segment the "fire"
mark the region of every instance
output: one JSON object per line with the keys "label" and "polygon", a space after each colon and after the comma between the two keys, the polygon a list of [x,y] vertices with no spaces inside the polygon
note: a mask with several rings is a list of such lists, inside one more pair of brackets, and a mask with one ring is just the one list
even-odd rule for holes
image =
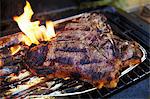
{"label": "fire", "polygon": [[25,33],[25,34],[27,37],[24,36],[21,38],[24,43],[30,46],[32,43],[37,44],[39,44],[39,41],[50,41],[52,37],[55,37],[56,35],[54,30],[54,26],[52,22],[51,21],[47,21],[46,23],[46,27],[43,25],[40,26],[40,21],[37,21],[31,22],[31,18],[34,13],[32,10],[30,5],[29,2],[26,1],[26,6],[24,8],[24,13],[22,15],[18,16],[16,16],[13,18],[17,23],[22,32]]}
{"label": "fire", "polygon": [[46,23],[47,31],[45,34],[46,34],[45,40],[48,40],[49,41],[51,37],[55,37],[56,36],[55,31],[53,27],[54,25],[51,21],[47,21]]}
{"label": "fire", "polygon": [[11,54],[13,55],[18,52],[21,48],[21,46],[19,45],[15,46],[14,46],[10,48]]}

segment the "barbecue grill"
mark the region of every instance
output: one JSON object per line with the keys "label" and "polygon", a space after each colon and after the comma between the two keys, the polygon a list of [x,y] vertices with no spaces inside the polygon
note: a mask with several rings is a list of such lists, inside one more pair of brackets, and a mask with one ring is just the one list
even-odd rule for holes
{"label": "barbecue grill", "polygon": [[[147,53],[147,59],[131,71],[126,74],[120,78],[119,82],[116,88],[110,89],[107,88],[97,89],[87,92],[82,92],[84,93],[80,94],[65,96],[67,98],[91,98],[89,99],[98,98],[104,98],[109,97],[129,87],[134,84],[135,84],[144,79],[148,77],[150,72],[149,67],[150,60],[149,57],[150,53],[149,48],[149,38],[148,33],[141,29],[126,18],[125,15],[129,17],[130,17],[127,13],[120,11],[119,11],[112,7],[107,6],[103,6],[103,7],[92,8],[84,9],[79,9],[76,7],[72,7],[62,10],[57,10],[48,12],[48,11],[42,14],[36,14],[38,15],[34,18],[41,19],[45,25],[44,20],[48,20],[51,19],[56,20],[69,17],[72,16],[85,12],[98,11],[102,13],[107,17],[108,21],[108,22],[111,26],[113,31],[119,35],[121,37],[127,39],[132,39],[136,41],[143,46]],[[57,87],[55,85],[59,86],[59,84],[63,83],[63,86],[56,90],[62,90],[65,92],[72,92],[75,90],[78,90],[79,92],[86,89],[87,88],[91,88],[93,87],[89,84],[81,81],[69,80],[58,79],[54,79],[55,83],[55,84],[51,86]],[[32,87],[28,89],[21,91],[10,96],[7,97],[27,97],[28,95],[32,95],[33,93],[37,93],[38,88],[41,88],[37,86],[44,86],[44,84],[50,82],[49,80],[45,80],[37,85],[36,87]],[[1,29],[3,29],[0,34],[3,36],[13,33],[11,34],[18,32],[19,30],[16,26],[16,24],[12,22],[13,27],[13,28],[8,29],[8,26],[5,24],[9,24],[7,23],[12,21],[2,21],[2,25]],[[12,83],[6,83],[4,87],[6,91],[7,90],[12,87],[14,87],[21,83],[25,83],[27,81],[31,80],[31,78],[35,78],[33,76],[29,76],[17,81],[16,81]],[[49,94],[53,92],[48,90],[41,93],[43,94],[40,95]],[[76,89],[74,88],[75,85],[78,88]],[[22,71],[26,73],[26,71],[24,70]],[[2,95],[1,93],[0,97]]]}

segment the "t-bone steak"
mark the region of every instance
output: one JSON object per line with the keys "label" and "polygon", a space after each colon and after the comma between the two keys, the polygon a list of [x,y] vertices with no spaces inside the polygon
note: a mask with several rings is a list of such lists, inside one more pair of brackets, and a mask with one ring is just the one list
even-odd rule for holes
{"label": "t-bone steak", "polygon": [[25,65],[34,75],[43,76],[51,78],[64,78],[68,77],[88,82],[98,88],[107,87],[112,88],[116,87],[120,74],[122,70],[129,67],[129,66],[133,66],[141,62],[142,52],[138,44],[134,41],[130,41],[122,39],[117,36],[113,34],[111,27],[106,22],[106,18],[104,15],[97,13],[86,13],[79,18],[74,19],[66,23],[63,29],[57,31],[57,36],[47,43],[38,45],[30,48],[30,49],[26,55],[25,60]]}

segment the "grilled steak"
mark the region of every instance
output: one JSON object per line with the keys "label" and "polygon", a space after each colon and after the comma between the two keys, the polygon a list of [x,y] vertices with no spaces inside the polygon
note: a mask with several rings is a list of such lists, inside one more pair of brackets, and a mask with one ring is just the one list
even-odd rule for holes
{"label": "grilled steak", "polygon": [[142,53],[140,49],[139,50],[139,45],[133,41],[130,41],[124,40],[114,35],[113,35],[112,31],[110,27],[106,22],[106,17],[100,14],[92,13],[88,13],[83,16],[77,19],[71,20],[73,21],[68,22],[62,30],[58,31],[57,36],[50,42],[46,44],[41,44],[37,46],[30,48],[30,49],[26,55],[25,60],[26,61],[24,65],[34,74],[40,76],[45,76],[51,78],[59,78],[72,77],[75,79],[80,79],[88,82],[99,88],[104,87],[102,86],[109,87],[115,87],[117,84],[120,73],[121,70],[130,66],[140,63],[142,55]]}

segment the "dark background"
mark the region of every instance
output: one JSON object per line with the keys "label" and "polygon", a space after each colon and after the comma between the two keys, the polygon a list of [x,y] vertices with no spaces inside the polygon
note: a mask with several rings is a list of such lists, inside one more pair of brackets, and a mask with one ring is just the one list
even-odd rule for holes
{"label": "dark background", "polygon": [[[13,17],[16,16],[18,16],[22,14],[24,9],[23,9],[26,3],[26,1],[24,0],[0,0],[0,9],[1,13],[0,18],[0,37],[3,36],[9,35],[20,31],[20,30],[17,25],[16,22],[13,21]],[[80,1],[81,0],[28,0],[28,2],[29,2],[34,13],[34,15],[32,17],[31,21],[37,20],[41,20],[43,16],[44,16],[44,20],[47,20],[47,18],[45,18],[44,14],[51,14],[48,16],[53,16],[51,15],[52,11],[55,12],[59,11],[59,12],[64,10],[77,8],[78,5],[79,7]],[[82,2],[87,1],[91,1],[89,0],[82,0]],[[40,16],[40,18],[38,17],[37,19],[37,16]],[[59,17],[58,14],[57,16]]]}
{"label": "dark background", "polygon": [[[80,0],[82,1],[78,0],[28,0],[28,1],[31,5],[32,8],[35,13],[35,14],[40,13],[51,11],[51,10],[62,9],[66,7],[78,6],[81,1],[83,2],[87,1],[91,1],[89,0]],[[25,3],[25,0],[0,0],[1,4],[1,19],[4,20],[8,20],[12,18],[13,16],[17,15],[21,15],[23,13],[23,9],[25,5],[26,1]]]}

